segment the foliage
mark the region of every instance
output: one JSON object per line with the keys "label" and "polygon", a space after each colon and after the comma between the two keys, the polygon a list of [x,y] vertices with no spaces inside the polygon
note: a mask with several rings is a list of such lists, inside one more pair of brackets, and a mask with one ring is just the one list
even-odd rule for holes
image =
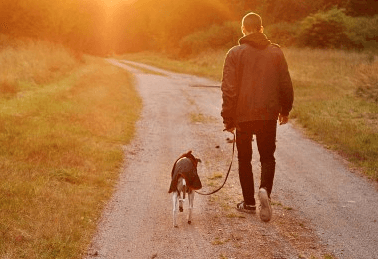
{"label": "foliage", "polygon": [[284,22],[282,23],[272,24],[265,28],[264,32],[272,42],[276,43],[282,46],[290,46],[295,45],[296,39],[300,25],[297,23],[292,23]]}
{"label": "foliage", "polygon": [[[292,0],[232,0],[137,0],[129,1],[115,0],[111,1],[97,0],[86,1],[68,0],[57,1],[43,0],[1,0],[0,5],[0,34],[6,34],[15,37],[27,37],[61,43],[77,51],[99,55],[104,55],[113,52],[120,53],[150,50],[157,50],[166,53],[192,52],[186,47],[196,40],[215,40],[211,34],[216,33],[216,27],[232,22],[240,22],[241,17],[248,12],[253,11],[262,15],[264,27],[271,27],[271,38],[284,45],[294,43],[294,37],[289,36],[300,20],[305,19],[306,32],[300,36],[302,45],[314,46],[311,40],[305,39],[304,35],[313,34],[319,35],[318,31],[330,30],[337,33],[330,42],[326,42],[322,46],[370,48],[376,44],[376,22],[371,19],[378,11],[376,0],[324,0],[314,1],[306,0],[302,1]],[[343,18],[340,13],[332,18],[328,10],[346,9]],[[357,26],[363,23],[362,31],[350,29],[350,21]],[[207,44],[195,42],[194,52]],[[241,30],[236,26],[236,32],[226,32],[231,37]],[[314,25],[310,34],[309,23]],[[344,41],[342,45],[336,43],[340,40]],[[219,40],[224,37],[220,31]],[[236,42],[234,38],[230,38],[230,42]],[[205,36],[207,29],[210,36]],[[210,46],[215,45],[209,41]]]}
{"label": "foliage", "polygon": [[263,17],[264,23],[266,26],[283,22],[294,23],[298,21],[303,19],[309,15],[319,10],[324,10],[328,9],[333,6],[341,7],[345,7],[347,1],[343,0],[324,0],[312,1],[282,0],[245,0],[245,5],[248,11],[258,12]]}
{"label": "foliage", "polygon": [[220,0],[209,1],[197,0],[183,0],[179,1],[173,0],[152,1],[148,0],[140,0],[132,4],[128,4],[120,7],[115,18],[117,26],[114,32],[118,41],[117,45],[116,52],[125,52],[125,50],[138,51],[149,49],[159,50],[166,52],[176,51],[180,42],[183,38],[196,32],[215,25],[220,25],[233,18],[234,14],[225,2]]}
{"label": "foliage", "polygon": [[42,39],[61,43],[79,51],[95,54],[100,54],[104,53],[106,43],[104,34],[106,25],[104,18],[103,6],[100,1],[84,1],[68,0],[60,1],[38,0],[2,0],[0,3],[0,34],[12,35],[14,37],[28,37],[36,39]]}
{"label": "foliage", "polygon": [[348,13],[349,14],[355,17],[362,16],[373,16],[377,14],[378,12],[378,4],[376,0],[348,0],[346,6]]}
{"label": "foliage", "polygon": [[371,17],[353,17],[349,16],[345,13],[345,9],[333,8],[327,11],[320,11],[307,17],[302,21],[297,40],[298,45],[302,47],[327,48],[333,48],[356,49],[360,50],[365,49],[376,49],[378,37],[378,15]]}
{"label": "foliage", "polygon": [[229,48],[236,44],[238,40],[241,36],[240,28],[240,24],[237,22],[228,22],[221,25],[213,25],[208,28],[204,30],[198,31],[183,38],[179,43],[180,52],[180,56],[187,56],[193,54],[195,55],[204,51],[211,49]]}
{"label": "foliage", "polygon": [[348,17],[346,24],[349,29],[348,34],[349,38],[356,44],[361,46],[367,50],[372,50],[377,49],[378,35],[378,15],[371,17]]}
{"label": "foliage", "polygon": [[353,44],[352,40],[348,37],[347,32],[348,29],[346,23],[347,17],[343,9],[334,8],[327,11],[321,11],[307,17],[303,20],[301,25],[301,29],[298,36],[298,42],[300,46],[306,46],[318,48],[351,48]]}

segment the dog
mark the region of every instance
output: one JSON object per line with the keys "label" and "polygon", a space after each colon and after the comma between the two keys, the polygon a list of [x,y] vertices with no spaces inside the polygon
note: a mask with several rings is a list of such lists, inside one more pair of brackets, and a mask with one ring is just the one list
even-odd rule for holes
{"label": "dog", "polygon": [[178,210],[183,213],[183,205],[185,198],[186,193],[188,193],[189,207],[188,224],[191,224],[192,220],[192,215],[194,196],[194,190],[198,190],[202,188],[202,185],[197,173],[197,164],[202,161],[192,155],[192,151],[188,151],[188,152],[180,156],[176,161],[173,166],[171,176],[171,183],[170,188],[168,193],[172,193],[173,207],[173,226],[178,228],[177,220],[178,214]]}

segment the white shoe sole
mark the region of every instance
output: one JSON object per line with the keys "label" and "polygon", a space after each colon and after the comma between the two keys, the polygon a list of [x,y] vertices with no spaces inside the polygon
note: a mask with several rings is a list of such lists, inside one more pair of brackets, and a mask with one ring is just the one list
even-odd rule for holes
{"label": "white shoe sole", "polygon": [[264,188],[261,188],[259,191],[259,198],[261,207],[260,212],[260,219],[265,222],[267,222],[271,220],[272,214],[272,210],[267,192]]}

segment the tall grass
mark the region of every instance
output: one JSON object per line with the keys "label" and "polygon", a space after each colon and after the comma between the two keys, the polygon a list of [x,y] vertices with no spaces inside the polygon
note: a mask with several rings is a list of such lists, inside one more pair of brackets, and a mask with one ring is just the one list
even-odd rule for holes
{"label": "tall grass", "polygon": [[[134,124],[138,117],[141,101],[132,86],[132,79],[128,73],[105,62],[94,58],[85,57],[85,63],[79,63],[65,50],[61,47],[45,43],[32,43],[13,48],[6,48],[0,51],[0,59],[12,60],[10,64],[15,70],[9,69],[7,75],[13,79],[5,82],[14,82],[18,88],[15,94],[3,91],[0,96],[0,258],[81,258],[94,232],[98,218],[105,203],[109,197],[122,165],[123,157],[122,145],[128,143],[133,136]],[[59,66],[59,72],[52,68]]]}
{"label": "tall grass", "polygon": [[72,56],[70,52],[62,46],[49,44],[49,43],[41,41],[11,39],[4,35],[0,35],[0,93],[3,97],[6,94],[12,96],[19,92],[28,90],[34,87],[39,87],[56,79],[65,75],[78,65],[78,61]]}
{"label": "tall grass", "polygon": [[[377,102],[378,76],[378,62],[377,57],[370,53],[360,53],[332,50],[323,50],[288,48],[283,50],[286,56],[293,81],[295,94],[294,106],[291,116],[297,124],[304,128],[308,135],[332,149],[336,150],[373,179],[378,180],[378,107]],[[220,80],[226,50],[207,53],[202,53],[195,57],[185,60],[174,60],[151,53],[144,53],[122,56],[125,58],[147,63],[176,71],[200,75]]]}

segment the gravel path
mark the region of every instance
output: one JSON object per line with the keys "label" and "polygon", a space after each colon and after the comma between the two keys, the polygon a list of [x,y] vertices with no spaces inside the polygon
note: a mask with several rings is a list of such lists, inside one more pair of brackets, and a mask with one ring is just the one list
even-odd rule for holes
{"label": "gravel path", "polygon": [[[237,174],[237,163],[235,163],[226,187],[218,195],[211,197],[195,195],[193,224],[186,224],[187,210],[179,214],[179,228],[172,228],[172,206],[171,197],[168,193],[172,165],[178,156],[189,150],[204,161],[199,165],[198,172],[204,186],[218,182],[212,178],[215,172],[225,172],[231,156],[231,145],[225,141],[228,133],[224,134],[220,117],[221,95],[219,88],[213,87],[220,83],[195,76],[173,73],[135,62],[108,60],[113,64],[124,68],[134,73],[139,92],[143,99],[144,107],[141,118],[137,125],[137,136],[131,144],[125,147],[125,165],[113,197],[105,210],[96,235],[88,252],[87,258],[282,258],[309,258],[331,254],[337,258],[378,258],[378,195],[374,185],[364,178],[348,170],[347,164],[338,156],[306,138],[289,124],[278,127],[277,164],[275,184],[272,196],[274,211],[273,219],[269,224],[260,222],[258,215],[251,216],[233,212],[234,203],[241,197]],[[259,182],[258,152],[253,156],[256,186]],[[145,69],[138,70],[135,65]],[[205,186],[204,191],[212,189]],[[155,70],[155,74],[147,73]]]}

